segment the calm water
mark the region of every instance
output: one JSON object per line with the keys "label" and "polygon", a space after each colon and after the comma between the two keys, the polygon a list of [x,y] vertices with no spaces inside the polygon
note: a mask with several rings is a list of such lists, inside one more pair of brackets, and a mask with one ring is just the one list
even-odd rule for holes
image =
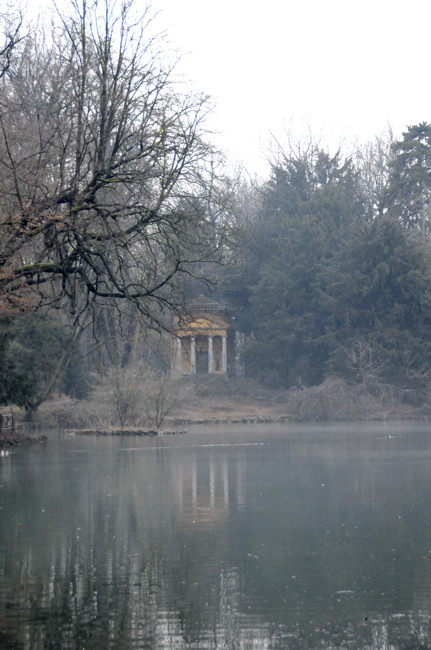
{"label": "calm water", "polygon": [[330,425],[190,429],[187,435],[158,438],[63,438],[52,435],[47,445],[15,449],[9,456],[0,458],[0,649],[85,649],[92,650],[148,648],[305,649],[431,649],[431,424]]}

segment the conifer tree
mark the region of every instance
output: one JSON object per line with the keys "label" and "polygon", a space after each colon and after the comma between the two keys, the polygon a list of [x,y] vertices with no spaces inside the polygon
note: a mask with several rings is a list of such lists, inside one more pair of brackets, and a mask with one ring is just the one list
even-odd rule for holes
{"label": "conifer tree", "polygon": [[322,379],[329,351],[324,340],[325,326],[320,304],[321,287],[319,273],[334,253],[348,224],[360,215],[361,207],[356,190],[356,174],[350,161],[342,161],[340,155],[332,157],[315,146],[302,155],[291,154],[272,167],[272,177],[263,190],[263,206],[249,234],[250,253],[241,270],[235,277],[233,295],[240,304],[240,326],[250,335],[244,359],[249,373],[274,384],[292,385],[296,383],[315,384]]}
{"label": "conifer tree", "polygon": [[402,139],[392,145],[393,158],[389,164],[390,172],[388,188],[384,200],[384,210],[398,218],[407,229],[418,229],[424,233],[429,233],[431,226],[431,125],[424,122],[414,126],[409,126]]}
{"label": "conifer tree", "polygon": [[329,351],[328,371],[367,383],[371,389],[383,383],[398,387],[400,396],[411,401],[421,401],[431,378],[431,343],[429,336],[431,325],[431,292],[428,242],[414,232],[408,232],[396,218],[388,216],[369,222],[364,221],[350,228],[344,243],[322,274],[326,289],[321,301],[326,313],[326,339]]}

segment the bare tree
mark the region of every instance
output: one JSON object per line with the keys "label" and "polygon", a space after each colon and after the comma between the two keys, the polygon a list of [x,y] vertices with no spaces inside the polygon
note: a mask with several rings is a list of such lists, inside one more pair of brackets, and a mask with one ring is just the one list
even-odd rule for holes
{"label": "bare tree", "polygon": [[6,9],[0,12],[0,27],[2,36],[0,40],[0,78],[4,76],[11,66],[12,58],[12,54],[24,37],[22,34],[23,20],[23,15],[21,9],[12,3],[6,3]]}
{"label": "bare tree", "polygon": [[168,415],[189,398],[187,387],[173,380],[171,376],[167,373],[153,373],[147,376],[146,381],[148,388],[148,392],[151,398],[148,404],[148,411],[149,416],[154,423],[156,429],[160,429]]}
{"label": "bare tree", "polygon": [[357,335],[353,341],[349,350],[348,357],[348,366],[353,378],[361,383],[371,392],[376,391],[376,386],[383,383],[383,378],[384,364],[379,357],[376,347],[370,337]]}
{"label": "bare tree", "polygon": [[359,186],[367,213],[367,218],[371,220],[382,214],[384,207],[384,199],[388,184],[390,169],[390,162],[393,157],[392,148],[394,137],[390,127],[387,132],[377,137],[372,141],[367,143],[358,149],[355,155],[355,163],[359,171]]}
{"label": "bare tree", "polygon": [[183,383],[173,380],[169,373],[154,370],[141,363],[131,362],[125,366],[120,363],[111,367],[105,377],[103,383],[105,392],[108,399],[108,411],[111,415],[111,420],[114,425],[119,425],[122,429],[126,426],[149,426],[160,429],[168,415],[181,405],[188,402],[190,398],[190,388]]}
{"label": "bare tree", "polygon": [[58,18],[50,34],[26,39],[25,46],[1,79],[0,128],[0,308],[35,308],[68,300],[76,322],[82,322],[107,302],[133,304],[152,326],[162,327],[164,308],[176,309],[182,303],[181,276],[195,274],[204,261],[216,262],[221,238],[213,234],[220,224],[214,218],[214,204],[223,199],[217,185],[216,154],[205,138],[204,123],[208,108],[207,98],[191,93],[180,93],[173,80],[173,67],[165,68],[151,25],[149,13],[137,17],[132,0],[70,0],[70,16]]}
{"label": "bare tree", "polygon": [[127,425],[132,426],[136,426],[141,422],[144,411],[144,404],[145,392],[142,379],[142,369],[140,365],[135,366],[131,365],[125,366],[118,364],[111,367],[105,379],[105,386],[113,421],[122,428]]}

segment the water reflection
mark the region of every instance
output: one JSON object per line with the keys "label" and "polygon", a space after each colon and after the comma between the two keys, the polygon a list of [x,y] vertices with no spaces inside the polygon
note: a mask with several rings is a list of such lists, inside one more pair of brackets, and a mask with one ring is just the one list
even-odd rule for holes
{"label": "water reflection", "polygon": [[17,450],[0,462],[0,648],[125,648],[314,648],[419,649],[431,644],[431,515],[429,511],[431,444],[425,427],[404,427],[395,438],[380,438],[381,430],[359,426],[355,430],[319,428],[261,429],[191,433],[181,439],[52,439],[46,447]]}

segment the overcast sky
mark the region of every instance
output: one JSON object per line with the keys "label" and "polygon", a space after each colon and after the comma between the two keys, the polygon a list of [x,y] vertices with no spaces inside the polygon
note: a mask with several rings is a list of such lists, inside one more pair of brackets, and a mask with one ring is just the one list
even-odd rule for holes
{"label": "overcast sky", "polygon": [[218,106],[212,122],[221,133],[219,143],[252,172],[265,173],[263,158],[271,132],[280,137],[285,127],[298,131],[309,123],[314,131],[334,148],[342,141],[347,148],[354,140],[365,141],[386,130],[390,122],[397,136],[410,124],[431,120],[430,50],[431,0],[413,0],[398,2],[381,0],[258,0],[152,0],[152,9],[161,11],[157,20],[168,32],[172,45],[184,53],[183,68],[199,89],[211,94]]}

